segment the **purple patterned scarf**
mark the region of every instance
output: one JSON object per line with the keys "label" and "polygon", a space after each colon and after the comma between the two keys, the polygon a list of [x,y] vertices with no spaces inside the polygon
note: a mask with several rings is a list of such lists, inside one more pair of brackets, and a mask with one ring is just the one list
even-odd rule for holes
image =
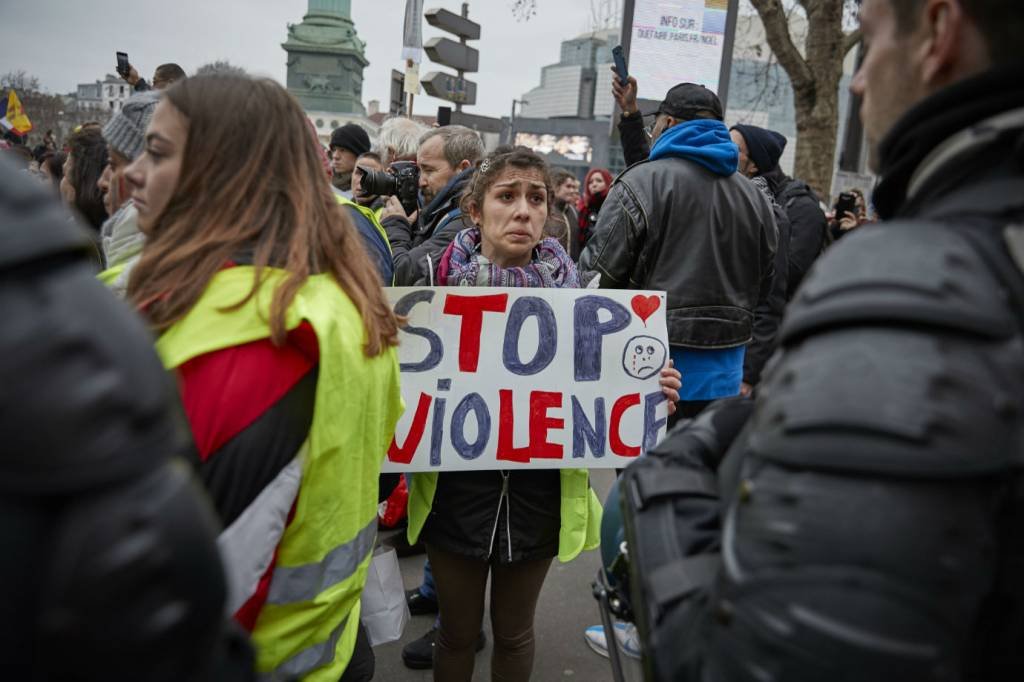
{"label": "purple patterned scarf", "polygon": [[581,286],[576,266],[559,242],[552,238],[545,238],[534,248],[530,264],[524,267],[502,268],[483,257],[480,251],[481,234],[479,228],[471,227],[458,233],[445,253],[439,274],[441,284],[452,286],[533,287],[556,288],[577,288]]}

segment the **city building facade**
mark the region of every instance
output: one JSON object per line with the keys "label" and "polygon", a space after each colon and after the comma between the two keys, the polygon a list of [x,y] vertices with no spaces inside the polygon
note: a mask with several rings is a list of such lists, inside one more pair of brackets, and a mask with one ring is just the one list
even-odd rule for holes
{"label": "city building facade", "polygon": [[98,80],[93,83],[78,84],[75,96],[75,107],[80,111],[92,111],[101,110],[110,113],[115,113],[120,110],[133,93],[130,85],[118,76],[107,74],[103,80]]}

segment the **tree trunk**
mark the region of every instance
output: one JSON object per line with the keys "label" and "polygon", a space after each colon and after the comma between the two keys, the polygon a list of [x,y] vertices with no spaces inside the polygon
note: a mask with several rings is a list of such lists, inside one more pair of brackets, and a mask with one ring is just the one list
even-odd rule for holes
{"label": "tree trunk", "polygon": [[798,0],[806,13],[808,26],[802,55],[794,43],[789,30],[789,22],[781,0],[751,0],[764,25],[767,42],[790,78],[792,84],[796,113],[797,135],[795,175],[807,182],[826,203],[830,198],[838,123],[839,82],[842,76],[843,62],[851,43],[842,30],[844,0]]}
{"label": "tree trunk", "polygon": [[819,199],[827,203],[830,201],[832,180],[834,167],[838,111],[838,96],[819,97],[815,106],[809,109],[798,107],[796,112],[797,140],[795,159],[795,176],[807,182],[818,195]]}

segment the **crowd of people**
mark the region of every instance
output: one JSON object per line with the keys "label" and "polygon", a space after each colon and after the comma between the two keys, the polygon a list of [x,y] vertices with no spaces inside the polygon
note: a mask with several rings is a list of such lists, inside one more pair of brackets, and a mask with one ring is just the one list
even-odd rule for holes
{"label": "crowd of people", "polygon": [[853,82],[880,181],[870,203],[861,190],[841,194],[833,209],[779,165],[788,140],[776,131],[742,123],[729,127],[718,95],[701,85],[680,82],[651,113],[639,110],[637,79],[612,79],[626,171],[591,168],[582,177],[521,146],[487,150],[478,132],[460,125],[429,128],[409,118],[388,118],[373,136],[354,122],[337,128],[324,146],[297,101],[278,83],[231,72],[190,77],[176,64],[162,64],[147,84],[133,66],[123,75],[135,93],[106,124],[84,124],[60,146],[49,130],[35,148],[15,144],[0,160],[0,306],[10,323],[0,332],[5,390],[0,420],[11,453],[0,460],[6,559],[5,667],[17,679],[278,680],[365,681],[374,677],[375,659],[358,608],[378,530],[378,505],[397,483],[380,468],[403,409],[397,348],[403,323],[384,295],[388,286],[603,288],[665,291],[669,361],[658,376],[669,405],[669,435],[625,471],[605,521],[587,469],[408,473],[408,544],[426,547],[422,583],[404,595],[412,614],[437,614],[431,628],[401,651],[408,668],[433,668],[436,681],[471,680],[489,601],[493,680],[525,681],[533,674],[537,601],[553,560],[569,562],[610,536],[629,541],[619,621],[580,633],[595,652],[640,657],[648,680],[1012,680],[1024,672],[1019,567],[1020,457],[1024,447],[1024,96],[1019,39],[1024,13],[991,0],[863,0],[860,22],[869,51]]}

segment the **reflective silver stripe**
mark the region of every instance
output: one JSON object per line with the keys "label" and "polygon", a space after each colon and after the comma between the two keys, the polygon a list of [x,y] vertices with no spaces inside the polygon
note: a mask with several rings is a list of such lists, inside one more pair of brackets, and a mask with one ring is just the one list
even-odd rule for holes
{"label": "reflective silver stripe", "polygon": [[242,513],[231,526],[223,531],[218,538],[218,544],[228,581],[227,615],[233,615],[253,595],[262,576],[269,566],[287,523],[287,516],[298,493],[302,475],[302,460],[308,448],[308,440],[296,456]]}
{"label": "reflective silver stripe", "polygon": [[301,676],[315,669],[330,664],[334,659],[338,641],[344,632],[348,621],[348,615],[343,620],[330,635],[327,640],[310,646],[294,655],[279,666],[273,671],[258,676],[259,682],[275,682],[292,679],[296,676]]}
{"label": "reflective silver stripe", "polygon": [[326,555],[320,562],[298,566],[289,567],[279,565],[275,567],[267,603],[272,604],[284,604],[311,601],[326,589],[343,581],[353,575],[361,562],[367,558],[373,549],[378,521],[375,514],[369,524],[365,527],[350,541],[337,547]]}

